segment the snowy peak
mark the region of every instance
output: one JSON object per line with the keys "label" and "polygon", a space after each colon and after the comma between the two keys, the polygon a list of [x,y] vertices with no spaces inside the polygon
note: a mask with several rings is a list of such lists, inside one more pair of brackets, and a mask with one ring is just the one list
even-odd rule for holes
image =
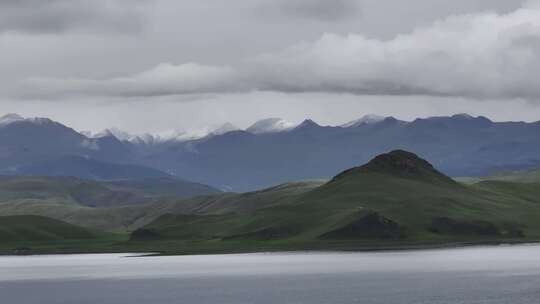
{"label": "snowy peak", "polygon": [[133,140],[136,136],[134,136],[128,133],[117,128],[112,128],[106,129],[99,133],[94,135],[93,137],[98,138],[112,136],[116,138],[121,141],[129,141]]}
{"label": "snowy peak", "polygon": [[151,144],[155,143],[159,141],[159,137],[149,134],[145,134],[137,135],[129,133],[117,128],[113,127],[113,128],[106,129],[96,134],[92,134],[90,133],[84,134],[86,137],[97,139],[107,137],[113,137],[120,141],[133,143],[136,144]]}
{"label": "snowy peak", "polygon": [[183,130],[172,130],[174,131],[167,132],[162,135],[157,136],[158,141],[164,142],[168,141],[179,142],[194,139],[199,138],[203,135],[197,134],[192,134],[187,132]]}
{"label": "snowy peak", "polygon": [[48,118],[36,117],[33,118],[27,118],[23,120],[29,122],[36,124],[37,125],[55,124],[61,124]]}
{"label": "snowy peak", "polygon": [[382,116],[373,114],[368,114],[359,119],[351,121],[345,124],[341,125],[341,127],[346,128],[353,127],[357,127],[363,125],[368,125],[378,123],[383,121],[387,118]]}
{"label": "snowy peak", "polygon": [[294,126],[293,124],[284,120],[280,118],[269,118],[261,120],[254,123],[254,124],[245,130],[250,133],[255,134],[275,133],[285,131],[293,128]]}
{"label": "snowy peak", "polygon": [[134,138],[130,140],[130,142],[138,144],[148,144],[146,145],[154,144],[159,142],[159,138],[151,134],[146,133],[144,134],[138,135]]}
{"label": "snowy peak", "polygon": [[240,129],[230,123],[226,123],[224,124],[218,128],[217,128],[210,133],[210,135],[220,135],[225,134],[230,132],[239,130]]}
{"label": "snowy peak", "polygon": [[144,142],[149,143],[179,142],[183,142],[191,140],[195,140],[203,138],[208,137],[225,134],[230,132],[239,130],[239,128],[230,123],[226,123],[216,128],[204,128],[188,130],[184,130],[178,129],[170,130],[154,136],[146,134],[146,139],[142,136],[137,136],[138,139]]}
{"label": "snowy peak", "polygon": [[15,122],[24,120],[25,119],[21,116],[17,114],[13,113],[10,113],[0,117],[0,125],[6,125]]}
{"label": "snowy peak", "polygon": [[199,139],[209,135],[207,127],[202,129],[197,129],[188,131],[180,129],[175,129],[164,132],[154,136],[154,140],[156,143],[171,142],[182,142],[186,141]]}
{"label": "snowy peak", "polygon": [[29,118],[25,118],[17,114],[13,113],[10,113],[0,117],[0,126],[4,126],[9,125],[13,123],[23,122],[30,123],[37,125],[58,124],[60,124],[48,118],[37,117]]}

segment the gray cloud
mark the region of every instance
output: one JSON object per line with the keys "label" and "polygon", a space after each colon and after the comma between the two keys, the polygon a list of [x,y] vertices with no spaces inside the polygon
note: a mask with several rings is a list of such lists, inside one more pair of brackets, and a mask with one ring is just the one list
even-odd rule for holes
{"label": "gray cloud", "polygon": [[[2,113],[16,112],[24,116],[43,116],[58,120],[78,129],[98,131],[113,126],[135,133],[198,128],[229,121],[244,128],[260,118],[278,117],[297,122],[309,117],[323,124],[339,124],[369,113],[392,115],[403,119],[465,112],[501,120],[539,120],[540,104],[517,98],[477,101],[467,97],[432,97],[444,95],[485,96],[534,96],[538,69],[535,65],[537,37],[534,20],[528,31],[529,18],[505,16],[521,7],[524,0],[356,0],[358,6],[349,13],[339,5],[328,15],[310,6],[318,0],[295,0],[288,6],[286,0],[57,0],[0,0],[0,104]],[[506,31],[499,26],[472,26],[475,22],[480,24],[485,11],[498,12],[492,24],[504,24],[517,29]],[[187,81],[185,62],[199,62],[200,72]],[[447,15],[472,15],[471,22],[447,22]],[[162,65],[184,72],[166,73],[157,67],[166,62],[177,63]],[[146,71],[164,74],[154,79],[142,77]],[[432,29],[432,35],[418,33],[417,28]],[[524,21],[520,29],[512,19]],[[392,94],[396,96],[364,95],[369,94]],[[402,96],[421,93],[425,96]],[[441,41],[435,38],[442,32]],[[293,94],[287,92],[315,92]],[[327,0],[322,5],[335,2]]]}
{"label": "gray cloud", "polygon": [[271,2],[273,3],[266,8],[276,12],[290,16],[321,20],[324,21],[334,21],[357,16],[359,12],[359,0],[279,0]]}
{"label": "gray cloud", "polygon": [[206,66],[193,63],[189,63],[178,65],[163,63],[151,69],[133,75],[104,79],[81,79],[75,78],[67,79],[45,78],[29,78],[22,84],[20,96],[28,98],[54,98],[64,96],[97,96],[120,97],[153,97],[175,95],[200,94],[218,92],[234,92],[244,90],[237,74],[232,68],[226,67]]}
{"label": "gray cloud", "polygon": [[17,32],[38,34],[43,33],[57,33],[69,31],[129,32],[138,32],[141,28],[143,23],[142,6],[143,2],[139,0],[130,1],[126,0],[113,1],[99,0],[0,0],[0,32]]}
{"label": "gray cloud", "polygon": [[540,76],[540,7],[534,1],[528,6],[508,14],[484,13],[453,16],[407,34],[398,36],[390,40],[369,39],[362,35],[353,34],[345,35],[326,34],[316,42],[298,44],[281,52],[260,56],[255,62],[260,88],[269,90],[307,92],[346,92],[354,94],[457,96],[477,98],[517,98],[540,99],[540,87],[534,84]]}
{"label": "gray cloud", "polygon": [[325,34],[318,40],[296,44],[281,51],[261,55],[235,67],[224,67],[193,64],[163,64],[142,73],[109,79],[78,79],[38,78],[25,81],[22,92],[40,97],[73,96],[71,95],[130,97],[139,96],[156,96],[247,91],[255,90],[285,92],[312,92],[345,93],[360,95],[412,95],[465,97],[478,99],[489,98],[521,98],[535,100],[540,99],[540,88],[536,82],[540,77],[540,7],[536,0],[527,6],[507,14],[487,13],[469,14],[449,17],[390,40],[371,39],[359,34]]}

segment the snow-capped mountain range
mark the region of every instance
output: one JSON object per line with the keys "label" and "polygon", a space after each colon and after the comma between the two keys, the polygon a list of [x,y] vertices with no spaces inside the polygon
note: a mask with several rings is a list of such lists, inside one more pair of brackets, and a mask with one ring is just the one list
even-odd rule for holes
{"label": "snow-capped mountain range", "polygon": [[173,141],[180,142],[204,138],[210,136],[222,135],[234,131],[245,131],[254,134],[264,134],[281,132],[293,129],[297,125],[279,118],[269,118],[260,120],[256,122],[248,128],[244,129],[239,128],[228,122],[216,127],[209,127],[196,130],[192,130],[188,131],[176,129],[156,134],[132,134],[117,128],[110,128],[94,134],[87,132],[88,137],[97,138],[111,135],[122,141],[127,141],[135,143],[156,144]]}
{"label": "snow-capped mountain range", "polygon": [[453,176],[479,176],[502,170],[527,168],[540,166],[540,122],[494,122],[485,117],[475,117],[465,114],[450,116],[419,118],[412,121],[403,121],[395,118],[369,115],[339,126],[321,126],[309,118],[297,125],[274,117],[258,121],[244,130],[228,124],[193,132],[177,131],[160,134],[133,135],[114,128],[95,134],[80,132],[47,118],[25,118],[15,114],[0,116],[0,174],[15,175],[65,175],[96,179],[163,177],[177,177],[236,191],[251,190],[293,180],[329,177],[342,170],[364,163],[376,155],[395,149],[409,150],[431,160],[441,171]]}
{"label": "snow-capped mountain range", "polygon": [[[180,142],[199,139],[211,136],[221,135],[235,131],[244,131],[253,134],[269,134],[289,131],[305,123],[305,121],[299,124],[293,123],[280,118],[265,118],[257,121],[247,128],[243,129],[239,128],[228,122],[223,124],[218,127],[187,131],[176,129],[156,134],[132,134],[117,128],[109,128],[95,134],[86,131],[82,133],[91,138],[98,138],[108,136],[113,136],[122,141],[145,144],[157,144],[171,141]],[[382,121],[387,117],[372,114],[368,114],[358,119],[342,125],[343,128],[356,127],[363,125],[374,124]],[[8,116],[15,115],[21,117],[16,114],[9,114],[5,116],[8,121]],[[316,124],[316,123],[308,119],[311,123]]]}

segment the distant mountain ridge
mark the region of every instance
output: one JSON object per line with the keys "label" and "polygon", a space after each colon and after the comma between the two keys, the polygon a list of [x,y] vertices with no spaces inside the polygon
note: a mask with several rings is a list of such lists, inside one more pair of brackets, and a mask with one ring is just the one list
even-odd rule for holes
{"label": "distant mountain ridge", "polygon": [[[419,118],[409,122],[390,117],[369,115],[342,126],[323,126],[309,119],[296,126],[276,118],[260,121],[244,131],[228,124],[202,137],[189,139],[185,135],[156,140],[150,135],[144,141],[140,137],[136,140],[118,130],[106,132],[97,137],[87,136],[61,124],[45,118],[26,119],[14,114],[0,118],[0,174],[15,175],[56,175],[67,174],[83,178],[110,179],[123,178],[127,176],[109,176],[105,173],[95,174],[97,166],[103,168],[103,164],[131,166],[141,169],[129,171],[138,178],[155,177],[159,175],[176,177],[234,191],[248,191],[293,180],[328,178],[335,173],[368,161],[375,156],[384,152],[399,149],[412,151],[430,160],[444,173],[451,176],[485,176],[501,170],[518,170],[540,166],[540,122],[494,122],[483,116],[475,117],[465,114],[437,117]],[[73,170],[73,158],[92,165]]]}

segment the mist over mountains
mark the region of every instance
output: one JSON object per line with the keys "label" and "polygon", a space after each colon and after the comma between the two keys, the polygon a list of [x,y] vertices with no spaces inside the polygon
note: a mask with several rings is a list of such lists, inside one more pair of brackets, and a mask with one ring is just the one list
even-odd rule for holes
{"label": "mist over mountains", "polygon": [[244,130],[228,124],[205,135],[158,137],[152,135],[134,136],[116,129],[96,135],[84,134],[47,118],[23,118],[13,113],[0,118],[0,175],[30,175],[73,176],[86,179],[107,180],[150,178],[178,178],[214,186],[224,190],[246,191],[294,180],[328,178],[336,172],[364,163],[378,154],[397,149],[412,151],[428,159],[445,174],[452,176],[481,176],[500,171],[535,167],[540,165],[540,122],[494,122],[485,117],[474,117],[464,114],[445,117],[420,118],[410,122],[388,117],[369,115],[340,126],[322,126],[311,120],[306,120],[297,126],[276,118],[263,120]]}

